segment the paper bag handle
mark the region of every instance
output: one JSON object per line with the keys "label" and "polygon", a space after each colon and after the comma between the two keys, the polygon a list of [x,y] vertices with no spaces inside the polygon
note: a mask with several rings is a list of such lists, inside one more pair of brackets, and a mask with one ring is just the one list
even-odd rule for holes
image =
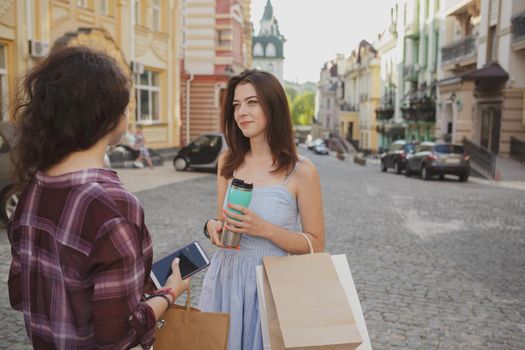
{"label": "paper bag handle", "polygon": [[301,236],[302,234],[303,236],[307,241],[309,247],[310,253],[310,254],[314,254],[314,250],[310,239],[306,234],[301,232]]}
{"label": "paper bag handle", "polygon": [[190,309],[191,305],[191,292],[189,286],[187,290],[186,289],[187,295],[186,303],[185,305],[185,309],[188,311]]}

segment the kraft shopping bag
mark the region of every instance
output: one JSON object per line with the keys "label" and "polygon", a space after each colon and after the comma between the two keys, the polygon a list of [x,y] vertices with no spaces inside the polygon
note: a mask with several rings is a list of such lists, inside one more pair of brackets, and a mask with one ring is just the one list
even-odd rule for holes
{"label": "kraft shopping bag", "polygon": [[217,313],[203,312],[190,306],[190,292],[188,289],[186,305],[171,305],[162,318],[163,322],[163,326],[156,330],[153,350],[177,350],[181,349],[190,350],[227,350],[229,327],[229,313]]}
{"label": "kraft shopping bag", "polygon": [[[341,254],[339,255],[332,255],[332,261],[336,270],[347,299],[351,307],[353,315],[363,340],[362,344],[357,347],[357,350],[370,350],[372,349],[364,317],[357,292],[346,256],[347,255]],[[261,265],[256,267],[256,277],[260,317],[264,350],[280,349],[284,349],[284,344],[282,344],[282,337],[278,333],[276,337],[280,339],[280,346],[272,348],[270,338],[268,315],[268,306],[265,299],[269,291],[268,283],[263,266]],[[278,325],[273,332],[280,332]],[[270,313],[276,317],[276,313],[274,309]]]}
{"label": "kraft shopping bag", "polygon": [[297,349],[356,349],[362,342],[362,338],[346,296],[334,266],[330,255],[326,253],[308,254],[307,255],[280,257],[263,257],[263,263],[266,279],[263,279],[263,286],[271,349],[276,350],[292,348]]}

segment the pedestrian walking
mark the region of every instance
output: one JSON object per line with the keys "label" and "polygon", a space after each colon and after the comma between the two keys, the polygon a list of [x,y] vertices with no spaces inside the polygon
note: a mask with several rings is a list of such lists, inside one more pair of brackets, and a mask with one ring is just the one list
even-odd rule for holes
{"label": "pedestrian walking", "polygon": [[114,59],[85,47],[72,47],[54,50],[44,61],[29,72],[23,82],[14,110],[15,121],[19,134],[14,160],[23,193],[7,228],[12,257],[8,281],[10,305],[23,313],[27,333],[34,349],[127,349],[140,345],[149,350],[153,340],[156,322],[173,302],[188,287],[189,279],[182,281],[177,260],[172,263],[173,271],[165,287],[146,301],[144,294],[152,263],[152,241],[144,222],[143,208],[136,197],[124,189],[116,173],[102,167],[106,146],[118,144],[126,128],[131,83]]}
{"label": "pedestrian walking", "polygon": [[153,164],[151,159],[150,154],[146,146],[146,142],[145,137],[143,133],[143,129],[142,125],[137,125],[136,127],[135,140],[135,147],[140,153],[140,154],[137,160],[138,162],[142,162],[142,160],[145,160],[150,168],[153,169]]}
{"label": "pedestrian walking", "polygon": [[[229,350],[263,349],[256,285],[256,266],[261,265],[263,256],[282,256],[290,254],[303,254],[309,251],[308,243],[300,233],[299,215],[303,231],[312,241],[316,252],[324,251],[324,222],[320,183],[317,171],[312,162],[299,156],[296,150],[289,108],[285,93],[279,81],[269,73],[253,70],[248,70],[230,79],[222,108],[221,119],[222,129],[229,148],[219,159],[217,178],[217,217],[207,221],[204,227],[205,233],[219,249],[214,255],[210,266],[204,278],[199,304],[202,311],[218,311],[230,313]],[[249,208],[234,205],[230,208],[238,210],[242,213],[238,215],[226,210],[226,193],[234,177],[253,184],[253,192]],[[228,249],[222,245],[218,235],[224,229],[243,234],[239,249]]]}

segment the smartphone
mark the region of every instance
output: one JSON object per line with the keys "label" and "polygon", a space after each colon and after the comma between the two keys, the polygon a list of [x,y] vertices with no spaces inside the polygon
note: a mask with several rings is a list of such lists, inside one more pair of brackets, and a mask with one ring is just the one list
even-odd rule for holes
{"label": "smartphone", "polygon": [[194,242],[178,250],[156,262],[152,264],[151,275],[152,280],[157,288],[160,288],[165,285],[167,279],[171,274],[172,271],[171,266],[174,258],[179,257],[180,260],[179,265],[182,279],[185,279],[208,266],[210,264],[210,260],[198,242]]}

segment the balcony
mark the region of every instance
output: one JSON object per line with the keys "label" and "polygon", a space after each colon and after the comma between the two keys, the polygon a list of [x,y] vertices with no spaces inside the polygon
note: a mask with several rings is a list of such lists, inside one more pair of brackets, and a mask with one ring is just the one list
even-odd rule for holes
{"label": "balcony", "polygon": [[403,67],[403,77],[404,81],[415,82],[419,81],[418,80],[418,72],[419,68],[417,65],[413,64],[405,64]]}
{"label": "balcony", "polygon": [[401,108],[402,113],[404,118],[407,122],[420,123],[435,123],[436,119],[435,106],[435,102],[433,98],[426,96],[424,97],[410,100],[409,104]]}
{"label": "balcony", "polygon": [[359,106],[356,104],[349,103],[347,102],[343,102],[340,106],[340,110],[343,111],[358,112],[359,110]]}
{"label": "balcony", "polygon": [[394,108],[391,106],[383,106],[379,107],[375,110],[377,119],[378,121],[387,122],[393,118],[394,116]]}
{"label": "balcony", "polygon": [[525,49],[525,11],[511,18],[512,36],[512,46],[514,50],[520,50]]}
{"label": "balcony", "polygon": [[444,46],[441,51],[442,57],[442,65],[450,65],[450,64],[463,66],[471,64],[476,62],[476,56],[477,52],[476,43],[476,38],[471,35],[466,37],[451,44]]}

